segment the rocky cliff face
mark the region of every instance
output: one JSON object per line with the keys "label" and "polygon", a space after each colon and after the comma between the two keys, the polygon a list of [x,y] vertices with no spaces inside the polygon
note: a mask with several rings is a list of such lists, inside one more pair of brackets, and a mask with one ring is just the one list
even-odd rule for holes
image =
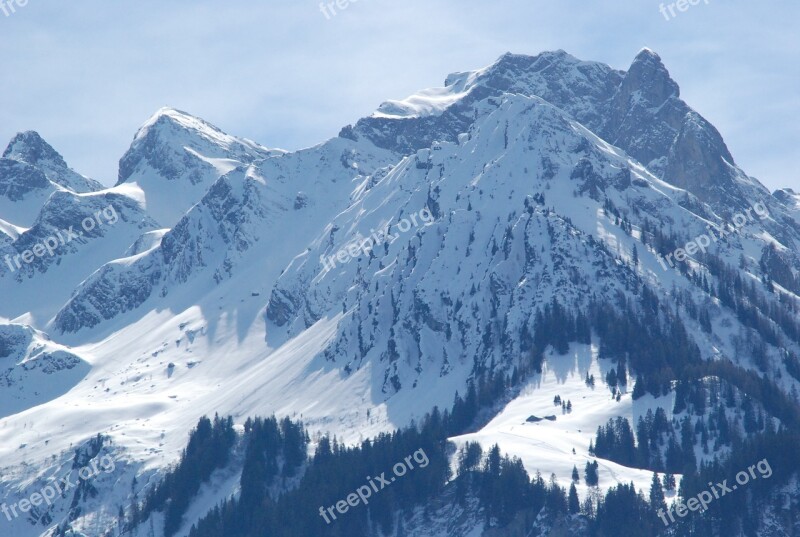
{"label": "rocky cliff face", "polygon": [[77,193],[85,193],[99,191],[104,187],[98,182],[80,175],[69,168],[61,155],[42,139],[40,135],[34,131],[27,131],[16,135],[11,141],[4,152],[2,157],[28,164],[43,171],[49,180],[62,187]]}
{"label": "rocky cliff face", "polygon": [[[647,349],[623,347],[647,329],[660,334],[657,346],[677,370],[684,354],[709,363],[729,362],[784,395],[800,389],[795,361],[800,352],[800,196],[787,189],[772,194],[737,166],[718,130],[681,99],[679,88],[656,53],[643,49],[625,72],[558,51],[532,56],[506,54],[484,69],[447,76],[444,86],[384,104],[323,144],[296,152],[273,150],[234,136],[184,112],[163,108],[144,124],[121,160],[117,186],[106,190],[70,170],[59,154],[33,132],[17,135],[0,160],[0,381],[5,382],[0,445],[26,444],[26,448],[0,450],[14,478],[0,483],[2,493],[24,483],[26,465],[104,432],[131,464],[126,483],[141,469],[164,467],[178,457],[189,429],[203,413],[300,415],[313,431],[332,432],[348,443],[411,423],[436,406],[447,409],[485,371],[509,379],[523,371],[533,375],[527,392],[508,390],[500,420],[473,433],[478,442],[506,440],[509,452],[523,457],[529,471],[558,472],[571,455],[588,458],[588,436],[609,418],[644,414],[630,396],[638,374],[631,365],[631,385],[611,398],[583,382],[590,371],[603,383],[614,350],[584,323],[590,307],[602,306],[607,319],[648,319],[653,325],[614,335],[629,365]],[[521,427],[514,412],[567,389],[589,409],[567,425],[538,436]],[[50,254],[16,266],[13,259],[111,207],[116,219],[86,232]],[[673,377],[653,379],[648,404],[672,414]],[[649,481],[648,472],[606,461],[602,479]],[[237,492],[230,478],[207,492],[212,504]],[[751,403],[748,411],[778,424],[786,418],[773,408]],[[568,327],[556,353],[550,338],[559,322],[544,323],[549,314]],[[727,451],[697,439],[699,461]],[[127,488],[105,490],[116,505],[133,501]],[[43,434],[64,436],[47,445],[26,426],[32,420]],[[458,511],[466,535],[478,522]],[[37,535],[41,527],[17,525],[20,536]],[[527,443],[537,441],[552,455],[531,452]],[[540,377],[530,365],[541,356],[546,366]],[[584,531],[586,527],[561,521],[563,531]],[[88,528],[92,512],[71,521]],[[419,518],[414,535],[425,535],[425,521]],[[735,398],[731,413],[747,411]],[[454,510],[444,505],[439,522]]]}

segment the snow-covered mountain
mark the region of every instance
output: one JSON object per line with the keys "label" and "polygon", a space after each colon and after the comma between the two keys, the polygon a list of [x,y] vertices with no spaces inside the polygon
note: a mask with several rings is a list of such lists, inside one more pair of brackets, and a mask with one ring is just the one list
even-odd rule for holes
{"label": "snow-covered mountain", "polygon": [[413,96],[403,101],[391,101],[382,105],[373,116],[360,120],[351,132],[369,137],[382,146],[400,145],[408,151],[426,147],[436,140],[453,140],[473,122],[474,104],[485,98],[517,93],[541,98],[558,107],[609,143],[623,150],[658,177],[686,190],[715,207],[730,209],[747,202],[742,196],[767,195],[765,188],[735,168],[734,161],[717,130],[681,100],[678,84],[673,81],[658,55],[645,48],[636,57],[627,72],[620,72],[600,63],[581,61],[562,51],[530,56],[507,54],[487,68],[475,72],[451,74],[445,81],[445,88]]}
{"label": "snow-covered mountain", "polygon": [[[113,534],[120,506],[126,512],[181,455],[189,431],[201,415],[231,415],[238,423],[254,415],[289,416],[349,444],[416,422],[435,407],[447,408],[488,372],[517,381],[454,445],[478,442],[521,458],[526,469],[569,482],[571,469],[600,456],[588,450],[597,428],[622,415],[632,423],[660,409],[676,424],[687,419],[701,430],[712,413],[679,408],[685,395],[673,382],[701,370],[703,383],[730,392],[729,418],[741,435],[752,432],[745,412],[761,415],[761,427],[792,425],[793,415],[773,399],[759,397],[742,378],[761,378],[789,401],[800,387],[800,197],[788,188],[773,194],[737,166],[718,130],[687,104],[657,54],[644,48],[625,72],[558,51],[532,56],[506,54],[484,69],[447,76],[444,86],[386,103],[321,145],[294,152],[267,149],[172,108],[161,109],[141,127],[120,163],[118,184],[108,190],[70,170],[61,157],[34,132],[16,136],[0,160],[0,325],[0,387],[0,502],[17,502],[79,449],[119,461],[113,475],[97,482],[102,500],[66,497],[6,526],[14,537],[50,535],[65,523],[89,536]],[[219,501],[238,494],[239,459],[199,492],[178,534],[183,535]],[[599,471],[602,484],[634,482],[639,490],[649,487],[652,471],[603,458]],[[407,535],[482,535],[481,517],[461,517],[458,531],[431,533],[425,515],[410,517]],[[89,219],[97,225],[46,255],[25,253]],[[729,444],[709,445],[699,431],[689,442],[699,462],[731,452]],[[526,415],[545,414],[556,395],[576,405],[555,420],[525,421]],[[628,372],[631,380],[605,385],[613,367]],[[588,484],[578,490],[582,499],[593,492]],[[456,516],[445,504],[440,516]]]}
{"label": "snow-covered mountain", "polygon": [[2,157],[26,163],[41,170],[52,183],[78,193],[85,193],[97,191],[102,189],[102,185],[96,181],[83,176],[69,168],[61,155],[42,139],[40,135],[32,130],[18,134],[10,141]]}
{"label": "snow-covered mountain", "polygon": [[62,156],[58,153],[35,132],[31,131],[17,134],[7,146],[0,160],[0,208],[6,221],[16,225],[26,227],[31,225],[42,205],[53,192],[66,190],[78,193],[96,192],[102,189],[101,184],[77,173],[68,167]]}
{"label": "snow-covered mountain", "polygon": [[135,185],[142,191],[149,214],[165,227],[172,227],[184,215],[187,210],[201,199],[215,180],[238,166],[249,164],[257,160],[282,153],[278,150],[270,150],[251,141],[230,136],[208,122],[171,108],[162,108],[139,129],[129,149],[120,160],[118,183]]}

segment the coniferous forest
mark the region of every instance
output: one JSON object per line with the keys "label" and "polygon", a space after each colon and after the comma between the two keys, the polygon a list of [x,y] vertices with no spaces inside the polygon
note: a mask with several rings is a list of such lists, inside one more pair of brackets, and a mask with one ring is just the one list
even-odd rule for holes
{"label": "coniferous forest", "polygon": [[[497,367],[477,368],[464,396],[457,394],[450,410],[433,409],[420,423],[351,446],[324,435],[312,442],[302,422],[272,417],[248,419],[238,435],[230,418],[200,419],[177,466],[122,515],[127,529],[142,527],[155,512],[163,514],[164,536],[171,537],[181,526],[187,508],[204,483],[241,453],[240,493],[216,506],[191,529],[190,537],[298,537],[404,535],[404,527],[413,516],[433,517],[438,513],[478,513],[486,528],[529,527],[533,524],[573,524],[595,536],[713,535],[723,531],[750,532],[757,530],[759,506],[780,504],[780,489],[800,468],[800,459],[793,456],[793,447],[800,439],[796,405],[768,379],[727,362],[702,362],[679,319],[660,307],[655,296],[643,292],[639,304],[621,304],[627,316],[594,302],[586,313],[572,313],[554,300],[537,313],[535,335],[526,339],[526,356],[510,374],[497,373]],[[504,456],[496,445],[486,450],[470,442],[455,454],[449,438],[475,430],[532,374],[540,371],[546,346],[565,353],[571,341],[589,343],[592,330],[601,335],[600,357],[616,366],[605,380],[611,389],[628,382],[626,370],[638,376],[633,398],[649,393],[659,395],[674,391],[675,403],[672,420],[660,408],[641,417],[635,425],[620,416],[599,427],[589,450],[597,458],[655,472],[650,490],[637,490],[633,484],[602,483],[596,459],[572,474],[573,483],[559,482],[556,476],[529,475],[519,460]],[[732,479],[736,472],[766,457],[776,477],[755,482],[743,494],[721,497],[706,514],[678,519],[667,528],[657,514],[664,506],[665,490],[687,499],[708,488],[708,483]],[[395,463],[422,449],[430,462],[374,494],[366,505],[358,505],[332,522],[320,512],[351,494],[369,478],[388,472]],[[727,456],[698,464],[694,446],[727,452]],[[581,499],[573,484],[581,479],[598,493]],[[739,408],[743,413],[743,434],[728,411]]]}
{"label": "coniferous forest", "polygon": [[[132,508],[125,522],[128,529],[144,523],[153,512],[165,512],[165,535],[172,535],[188,503],[213,471],[209,460],[229,461],[238,444],[245,452],[240,495],[217,506],[191,530],[190,537],[335,536],[403,535],[405,520],[416,512],[429,517],[438,512],[478,511],[486,527],[505,528],[515,523],[533,524],[535,520],[574,524],[597,536],[717,535],[757,530],[759,506],[775,503],[778,492],[800,468],[800,461],[794,453],[800,434],[785,427],[778,430],[769,427],[746,438],[731,437],[731,456],[691,469],[692,462],[680,451],[661,466],[679,468],[686,472],[678,485],[671,473],[654,477],[650,490],[638,490],[632,485],[599,482],[596,461],[573,473],[573,480],[583,479],[599,493],[593,498],[579,498],[573,484],[559,483],[555,476],[529,475],[519,460],[503,456],[496,445],[485,452],[479,444],[468,443],[454,455],[448,437],[464,432],[450,412],[435,410],[417,425],[347,448],[334,438],[320,437],[312,457],[305,458],[310,438],[299,421],[255,418],[247,421],[243,435],[236,439],[228,418],[201,419],[179,464],[147,495],[142,508]],[[735,474],[755,461],[768,459],[775,474],[769,480],[754,480],[745,493],[721,497],[703,515],[679,518],[667,529],[656,512],[663,507],[665,490],[676,489],[681,498],[689,498],[708,488],[708,482],[732,481]],[[631,465],[657,466],[658,457],[643,458],[653,438],[668,432],[670,424],[657,414],[639,424],[639,441],[626,420],[616,420],[599,429],[594,454]],[[330,524],[320,516],[320,509],[342,500],[364,483],[366,477],[386,473],[408,454],[423,449],[430,463],[408,474]],[[477,397],[458,401],[460,409],[477,404]],[[457,468],[453,475],[448,460],[453,453]]]}

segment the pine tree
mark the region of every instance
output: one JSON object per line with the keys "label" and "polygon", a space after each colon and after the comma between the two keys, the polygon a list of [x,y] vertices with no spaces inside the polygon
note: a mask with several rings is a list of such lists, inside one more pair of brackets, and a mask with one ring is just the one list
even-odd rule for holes
{"label": "pine tree", "polygon": [[579,473],[577,468],[574,464],[572,474],[572,478],[573,482],[579,482],[580,480]]}
{"label": "pine tree", "polygon": [[619,362],[618,366],[617,375],[617,383],[620,385],[627,385],[628,381],[627,380],[627,376],[626,372],[627,366],[624,359]]}
{"label": "pine tree", "polygon": [[653,473],[649,497],[651,508],[654,510],[662,509],[666,507],[665,497],[661,482],[658,477],[658,473]]}
{"label": "pine tree", "polygon": [[574,482],[570,486],[568,498],[568,510],[570,514],[576,514],[580,512],[580,504],[576,488]]}
{"label": "pine tree", "polygon": [[599,484],[598,467],[598,462],[594,461],[592,462],[587,462],[585,469],[585,483],[589,486],[596,486]]}
{"label": "pine tree", "polygon": [[606,378],[606,384],[610,387],[615,388],[617,385],[617,375],[616,370],[613,368],[607,373]]}

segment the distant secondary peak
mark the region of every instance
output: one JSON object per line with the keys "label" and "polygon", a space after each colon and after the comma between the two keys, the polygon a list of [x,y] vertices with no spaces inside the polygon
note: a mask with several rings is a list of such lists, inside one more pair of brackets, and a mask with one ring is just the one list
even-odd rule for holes
{"label": "distant secondary peak", "polygon": [[49,164],[52,166],[67,168],[67,165],[62,156],[51,146],[35,131],[26,131],[17,134],[14,136],[3,153],[3,158],[8,158],[29,164],[34,166],[42,164]]}

